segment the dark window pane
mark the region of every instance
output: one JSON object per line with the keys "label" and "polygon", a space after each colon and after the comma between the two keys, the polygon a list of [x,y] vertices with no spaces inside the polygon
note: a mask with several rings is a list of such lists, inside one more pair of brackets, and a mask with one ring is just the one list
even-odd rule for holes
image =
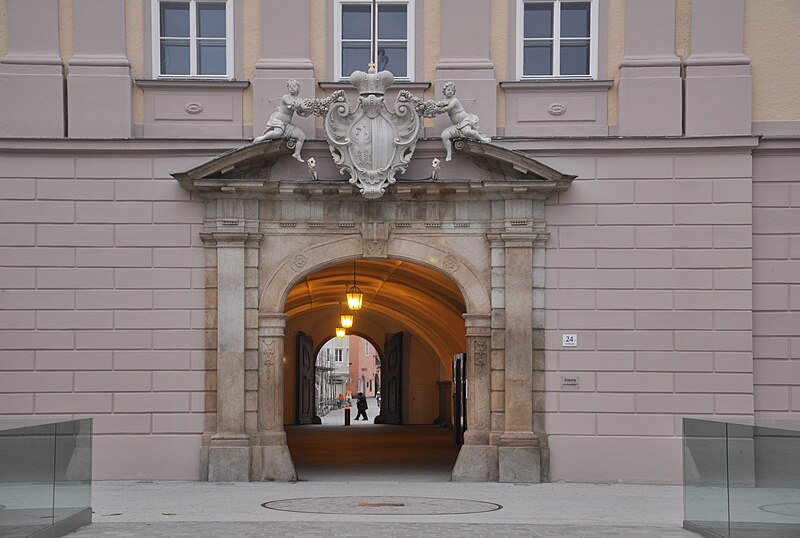
{"label": "dark window pane", "polygon": [[523,64],[523,71],[525,76],[548,75],[552,75],[552,43],[530,43],[525,45],[524,49]]}
{"label": "dark window pane", "polygon": [[560,56],[560,75],[589,75],[589,70],[590,46],[588,42],[577,42],[573,43],[567,42],[562,42]]}
{"label": "dark window pane", "polygon": [[586,2],[576,2],[574,3],[563,3],[561,10],[561,37],[579,37],[586,38],[590,37],[590,4]]}
{"label": "dark window pane", "polygon": [[185,2],[160,2],[160,37],[189,37],[189,4]]}
{"label": "dark window pane", "polygon": [[405,5],[378,5],[378,39],[407,39],[407,14]]}
{"label": "dark window pane", "polygon": [[363,5],[358,4],[354,5],[350,4],[342,4],[342,39],[371,39],[371,7],[369,4]]}
{"label": "dark window pane", "polygon": [[198,45],[198,75],[226,75],[226,52],[225,41],[214,41],[200,41]]}
{"label": "dark window pane", "polygon": [[378,42],[378,55],[377,60],[378,70],[382,70],[386,69],[390,71],[397,77],[408,77],[408,72],[407,68],[408,62],[407,43]]}
{"label": "dark window pane", "polygon": [[553,34],[553,4],[549,3],[526,3],[524,6],[524,38],[551,38]]}
{"label": "dark window pane", "polygon": [[342,46],[342,77],[348,77],[356,70],[366,71],[371,58],[369,43],[349,43],[345,42]]}
{"label": "dark window pane", "polygon": [[161,74],[166,75],[190,75],[190,48],[188,40],[161,40]]}
{"label": "dark window pane", "polygon": [[215,3],[197,3],[198,26],[197,31],[199,37],[215,37],[224,38],[226,35],[226,12],[224,3],[215,2]]}

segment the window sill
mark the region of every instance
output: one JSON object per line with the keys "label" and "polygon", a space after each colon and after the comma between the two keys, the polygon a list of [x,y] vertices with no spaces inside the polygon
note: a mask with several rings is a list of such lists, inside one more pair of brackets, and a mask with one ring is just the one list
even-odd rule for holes
{"label": "window sill", "polygon": [[560,78],[558,79],[526,79],[511,81],[500,81],[499,86],[508,91],[524,91],[541,89],[546,91],[557,90],[607,90],[613,86],[614,80],[575,79]]}
{"label": "window sill", "polygon": [[154,79],[136,79],[135,84],[140,87],[144,88],[163,89],[194,87],[212,88],[219,89],[225,88],[230,89],[243,89],[249,86],[250,81],[238,81],[226,79],[212,78],[187,78],[165,78]]}

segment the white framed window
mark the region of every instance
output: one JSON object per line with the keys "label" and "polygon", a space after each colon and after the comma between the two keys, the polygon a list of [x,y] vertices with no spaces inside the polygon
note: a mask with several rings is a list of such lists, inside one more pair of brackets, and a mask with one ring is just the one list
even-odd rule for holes
{"label": "white framed window", "polygon": [[152,0],[153,38],[153,72],[155,78],[162,77],[233,78],[233,0]]}
{"label": "white framed window", "polygon": [[364,355],[367,356],[371,355],[370,354],[370,346],[369,342],[365,341],[365,351]]}
{"label": "white framed window", "polygon": [[[334,60],[336,79],[348,79],[354,70],[366,71],[372,57],[376,58],[377,70],[389,70],[399,80],[414,80],[414,0],[377,0],[377,14],[373,13],[372,1],[358,0],[336,0],[334,19],[335,49]],[[375,43],[373,51],[373,36]]]}
{"label": "white framed window", "polygon": [[341,348],[336,348],[338,349],[334,349],[334,354],[335,362],[343,362],[343,349]]}
{"label": "white framed window", "polygon": [[597,79],[598,33],[598,0],[518,0],[517,25],[517,70],[520,79],[541,79],[564,78]]}

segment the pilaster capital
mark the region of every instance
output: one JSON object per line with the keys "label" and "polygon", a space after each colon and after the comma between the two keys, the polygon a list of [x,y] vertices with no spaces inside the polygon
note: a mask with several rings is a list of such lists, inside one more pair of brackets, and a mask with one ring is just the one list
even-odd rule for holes
{"label": "pilaster capital", "polygon": [[546,241],[549,235],[544,233],[516,232],[506,232],[499,234],[505,248],[532,248],[535,246],[543,245]]}
{"label": "pilaster capital", "polygon": [[288,317],[286,313],[259,313],[258,319],[259,323],[259,329],[258,331],[259,337],[283,337]]}
{"label": "pilaster capital", "polygon": [[235,248],[254,247],[258,245],[263,237],[262,233],[235,232],[202,232],[199,234],[201,239],[204,243],[205,247],[210,248]]}
{"label": "pilaster capital", "polygon": [[491,333],[491,314],[473,314],[467,313],[462,315],[463,319],[465,320],[466,332],[466,337],[488,337]]}

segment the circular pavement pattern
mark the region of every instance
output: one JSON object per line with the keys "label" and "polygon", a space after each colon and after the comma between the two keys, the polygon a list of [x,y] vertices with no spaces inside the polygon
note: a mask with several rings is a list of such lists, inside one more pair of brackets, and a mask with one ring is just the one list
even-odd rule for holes
{"label": "circular pavement pattern", "polygon": [[759,507],[760,510],[770,513],[794,517],[800,517],[800,503],[782,503],[778,504],[772,504]]}
{"label": "circular pavement pattern", "polygon": [[433,515],[466,514],[489,512],[502,509],[501,505],[495,503],[463,499],[434,498],[422,497],[317,497],[273,500],[261,504],[265,508],[282,511],[324,514],[388,515]]}

